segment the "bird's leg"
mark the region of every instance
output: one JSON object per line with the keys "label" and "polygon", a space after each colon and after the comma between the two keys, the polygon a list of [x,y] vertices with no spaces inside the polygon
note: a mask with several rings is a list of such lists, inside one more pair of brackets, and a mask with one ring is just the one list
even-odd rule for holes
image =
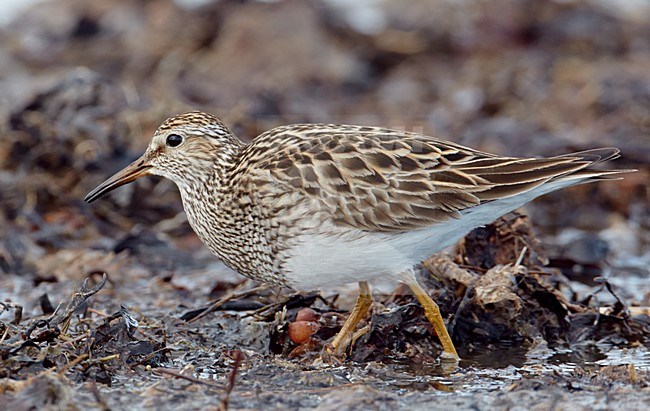
{"label": "bird's leg", "polygon": [[418,283],[413,273],[403,273],[399,279],[408,285],[424,309],[424,312],[426,317],[432,325],[443,347],[443,351],[451,358],[456,360],[460,359],[458,355],[451,338],[446,328],[438,306]]}
{"label": "bird's leg", "polygon": [[366,315],[368,309],[372,303],[372,297],[368,283],[362,280],[359,284],[359,295],[354,308],[346,320],[343,326],[339,332],[335,337],[331,344],[332,349],[331,351],[335,356],[339,356],[346,348],[351,341],[354,332],[358,324]]}

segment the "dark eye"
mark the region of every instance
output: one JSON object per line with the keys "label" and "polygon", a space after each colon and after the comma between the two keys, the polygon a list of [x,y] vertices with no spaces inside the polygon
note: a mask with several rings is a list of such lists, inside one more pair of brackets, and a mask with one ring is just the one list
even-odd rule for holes
{"label": "dark eye", "polygon": [[170,147],[176,147],[182,143],[183,139],[180,135],[176,134],[171,134],[167,136],[166,141],[166,145]]}

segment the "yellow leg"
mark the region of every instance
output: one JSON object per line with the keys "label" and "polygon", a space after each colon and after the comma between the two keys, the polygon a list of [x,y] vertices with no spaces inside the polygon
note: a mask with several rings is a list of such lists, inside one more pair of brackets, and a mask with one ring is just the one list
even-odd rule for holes
{"label": "yellow leg", "polygon": [[372,297],[368,283],[364,281],[359,282],[359,295],[353,310],[345,322],[339,333],[335,337],[331,344],[333,354],[339,356],[346,348],[351,341],[354,332],[360,320],[366,316],[368,309],[372,303]]}
{"label": "yellow leg", "polygon": [[433,327],[443,347],[443,351],[449,356],[457,360],[459,357],[444,323],[438,306],[418,283],[414,276],[410,275],[401,278],[410,288],[424,309],[425,315]]}

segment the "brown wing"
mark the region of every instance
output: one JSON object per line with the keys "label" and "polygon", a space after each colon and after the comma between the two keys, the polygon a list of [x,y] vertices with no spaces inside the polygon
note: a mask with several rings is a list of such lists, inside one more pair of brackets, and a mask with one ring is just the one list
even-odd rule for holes
{"label": "brown wing", "polygon": [[249,164],[247,173],[267,176],[277,185],[290,192],[297,190],[317,200],[331,215],[335,223],[371,231],[401,231],[422,228],[453,218],[459,218],[462,210],[484,202],[522,193],[555,178],[583,169],[598,159],[615,157],[618,152],[615,148],[551,158],[519,158],[503,157],[481,152],[449,142],[413,133],[371,127],[305,124],[275,128],[255,139],[244,151],[242,164]]}

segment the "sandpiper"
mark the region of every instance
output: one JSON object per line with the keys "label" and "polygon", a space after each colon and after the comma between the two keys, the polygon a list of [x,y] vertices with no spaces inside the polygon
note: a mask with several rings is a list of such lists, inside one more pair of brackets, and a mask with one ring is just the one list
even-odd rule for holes
{"label": "sandpiper", "polygon": [[372,302],[367,280],[384,277],[391,277],[407,284],[418,299],[441,342],[446,357],[459,358],[444,324],[439,308],[417,282],[413,267],[431,254],[453,244],[472,229],[490,222],[539,196],[561,188],[588,182],[614,178],[626,170],[597,170],[593,165],[619,157],[619,151],[614,148],[603,148],[547,158],[522,158],[493,155],[437,138],[411,132],[364,126],[324,124],[301,124],[278,127],[264,133],[245,145],[215,116],[197,111],[170,117],[158,128],[144,154],[137,160],[102,183],[85,197],[85,201],[92,202],[113,189],[149,174],[165,176],[178,186],[190,225],[206,246],[229,266],[243,275],[260,282],[300,289],[309,289],[353,282],[359,282],[360,293],[355,307],[331,345],[336,353],[349,343],[350,336]]}

